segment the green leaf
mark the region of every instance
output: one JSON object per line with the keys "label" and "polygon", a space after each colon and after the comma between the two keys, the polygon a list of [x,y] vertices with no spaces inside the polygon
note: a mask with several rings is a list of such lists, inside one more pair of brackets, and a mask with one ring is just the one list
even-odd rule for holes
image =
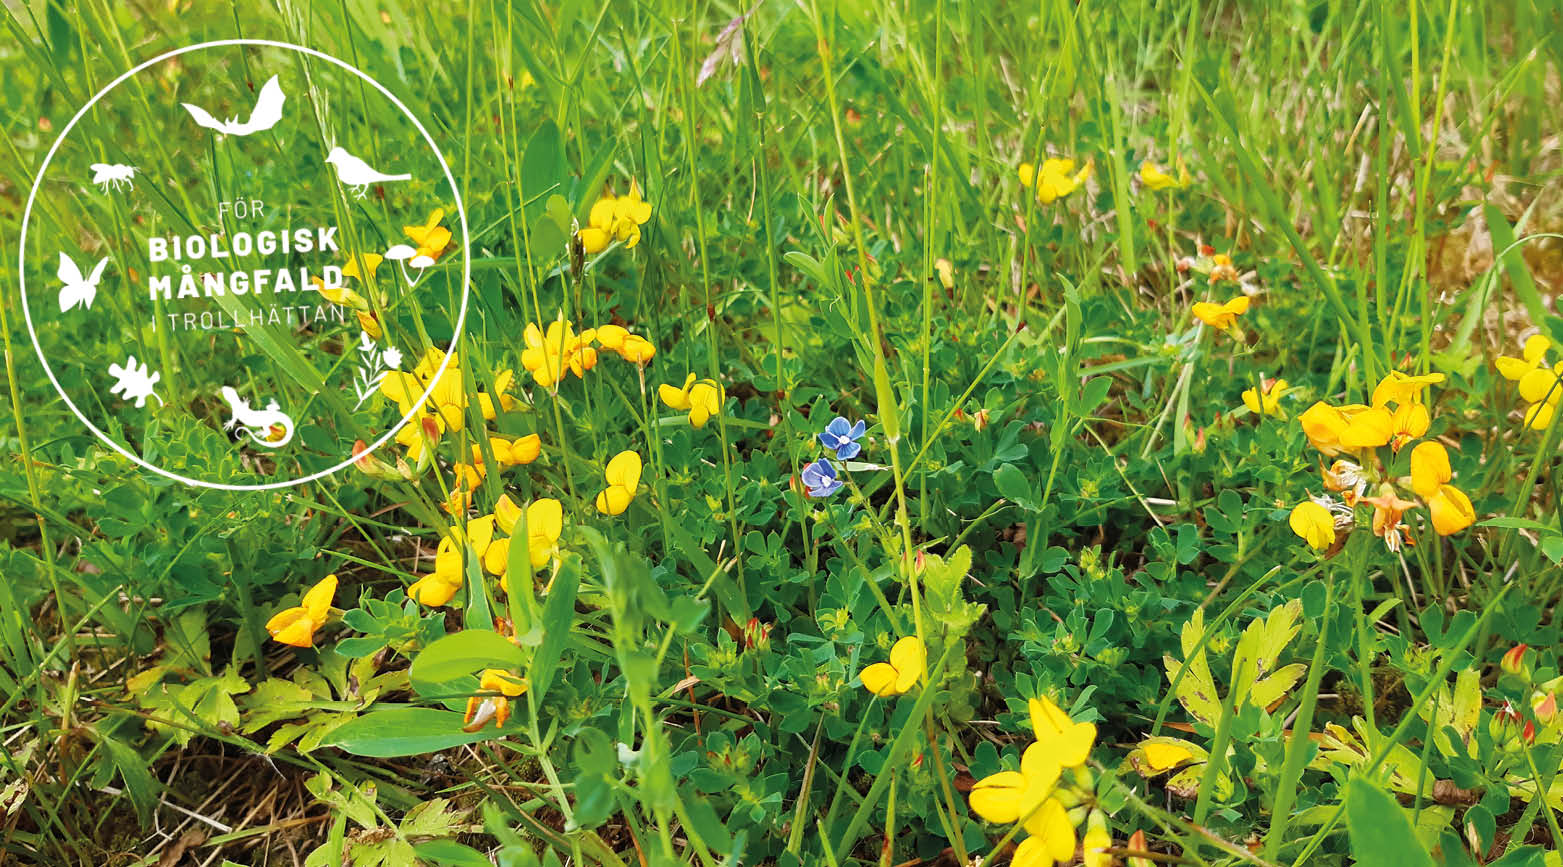
{"label": "green leaf", "polygon": [[124,785],[123,791],[133,804],[138,816],[144,822],[150,821],[157,797],[158,784],[150,772],[147,763],[138,752],[120,740],[101,732],[95,726],[88,729],[103,748]]}
{"label": "green leaf", "polygon": [[1000,494],[1011,501],[1018,503],[1030,502],[1032,495],[1032,487],[1024,472],[1012,464],[1005,463],[993,472],[994,483]]}
{"label": "green leaf", "polygon": [[1346,818],[1352,853],[1357,863],[1365,865],[1393,864],[1399,867],[1433,867],[1433,860],[1418,840],[1403,810],[1389,793],[1360,778],[1354,778],[1348,783],[1346,797]]}
{"label": "green leaf", "polygon": [[430,841],[418,844],[413,849],[419,858],[439,867],[493,867],[486,856],[476,850],[451,840],[446,839]]}
{"label": "green leaf", "polygon": [[536,701],[540,705],[548,690],[569,640],[574,620],[574,611],[581,574],[579,555],[567,555],[554,580],[542,613],[543,638],[533,658],[529,674],[529,679]]}
{"label": "green leaf", "polygon": [[440,638],[432,643],[415,657],[410,667],[409,676],[412,680],[428,683],[444,683],[485,668],[519,669],[524,662],[522,650],[493,630],[485,629],[468,629]]}
{"label": "green leaf", "polygon": [[323,744],[336,747],[354,755],[381,758],[398,757],[425,754],[483,740],[493,735],[492,731],[464,732],[461,714],[436,708],[400,707],[372,711],[336,729]]}

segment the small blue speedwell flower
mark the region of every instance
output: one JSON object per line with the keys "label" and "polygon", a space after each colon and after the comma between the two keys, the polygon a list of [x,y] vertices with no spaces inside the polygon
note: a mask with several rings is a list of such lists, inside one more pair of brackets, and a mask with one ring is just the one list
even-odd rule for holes
{"label": "small blue speedwell flower", "polygon": [[829,497],[844,485],[837,477],[835,469],[826,459],[820,459],[804,467],[801,472],[801,480],[807,489],[807,493],[810,497],[819,498]]}
{"label": "small blue speedwell flower", "polygon": [[851,425],[844,417],[838,416],[829,423],[824,432],[818,434],[818,439],[826,448],[834,451],[839,460],[848,460],[857,457],[861,450],[861,444],[855,441],[863,437],[866,429],[864,421],[860,420]]}

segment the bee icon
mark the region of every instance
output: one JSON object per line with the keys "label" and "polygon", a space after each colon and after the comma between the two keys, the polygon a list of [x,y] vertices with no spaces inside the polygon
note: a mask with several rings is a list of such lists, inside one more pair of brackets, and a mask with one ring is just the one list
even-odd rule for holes
{"label": "bee icon", "polygon": [[134,189],[132,183],[136,170],[132,165],[96,163],[91,166],[93,173],[92,182],[98,185],[105,193],[111,188],[118,190],[122,186]]}

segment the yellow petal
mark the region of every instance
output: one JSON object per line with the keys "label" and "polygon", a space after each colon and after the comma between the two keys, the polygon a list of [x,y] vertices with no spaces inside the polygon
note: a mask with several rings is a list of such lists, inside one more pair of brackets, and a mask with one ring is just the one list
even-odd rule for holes
{"label": "yellow petal", "polygon": [[1041,808],[1025,821],[1025,828],[1032,838],[1043,840],[1048,852],[1056,861],[1065,862],[1073,858],[1076,846],[1074,826],[1061,802],[1054,798],[1048,798]]}
{"label": "yellow petal", "polygon": [[287,645],[299,647],[311,647],[315,625],[307,610],[300,605],[277,613],[266,624],[266,629],[274,640]]}
{"label": "yellow petal", "polygon": [[1548,368],[1537,368],[1526,373],[1519,379],[1518,390],[1521,397],[1526,401],[1537,402],[1548,398],[1558,388],[1558,377]]}
{"label": "yellow petal", "polygon": [[437,607],[446,605],[459,589],[462,584],[447,580],[445,576],[438,574],[427,574],[407,588],[407,596],[422,605]]}
{"label": "yellow petal", "polygon": [[877,696],[885,697],[900,694],[895,685],[899,674],[894,667],[887,663],[875,663],[866,667],[859,675],[864,687]]}
{"label": "yellow petal", "polygon": [[635,451],[627,450],[619,453],[607,463],[605,474],[606,479],[610,486],[618,486],[633,492],[639,484],[643,466],[641,458]]}
{"label": "yellow petal", "polygon": [[551,498],[542,498],[531,504],[527,510],[528,536],[553,542],[557,541],[562,532],[562,505],[559,500]]}
{"label": "yellow petal", "polygon": [[898,693],[905,693],[924,675],[926,662],[926,648],[922,641],[914,636],[906,636],[897,641],[890,651],[890,663],[896,672],[895,688]]}
{"label": "yellow petal", "polygon": [[520,518],[521,511],[519,506],[506,494],[502,494],[500,498],[495,504],[494,513],[497,528],[508,534],[514,532],[515,525]]}
{"label": "yellow petal", "polygon": [[1353,414],[1348,420],[1345,428],[1339,437],[1341,445],[1350,449],[1375,448],[1387,444],[1393,435],[1393,420],[1390,411],[1379,405]]}
{"label": "yellow petal", "polygon": [[1542,359],[1551,347],[1552,341],[1547,337],[1541,334],[1535,334],[1526,339],[1523,345],[1522,353],[1525,360],[1533,365],[1541,363]]}
{"label": "yellow petal", "polygon": [[1153,771],[1163,771],[1177,766],[1193,758],[1193,753],[1188,748],[1178,744],[1172,744],[1155,742],[1147,743],[1142,746],[1147,766]]}
{"label": "yellow petal", "polygon": [[1413,489],[1420,497],[1427,498],[1434,496],[1442,486],[1452,478],[1452,472],[1447,452],[1443,445],[1437,442],[1430,441],[1418,444],[1412,451],[1410,462]]}
{"label": "yellow petal", "polygon": [[622,514],[634,497],[632,491],[623,487],[613,485],[605,489],[596,496],[595,505],[598,511],[602,513],[616,516]]}
{"label": "yellow petal", "polygon": [[969,796],[969,802],[972,810],[988,822],[999,824],[1013,823],[1021,817],[1020,807],[1026,786],[1025,776],[1015,771],[1001,771],[976,782]]}
{"label": "yellow petal", "polygon": [[510,545],[512,540],[508,538],[502,538],[491,543],[483,553],[482,560],[484,569],[490,574],[497,576],[505,574],[508,567]]}
{"label": "yellow petal", "polygon": [[1468,497],[1456,487],[1445,484],[1428,501],[1429,512],[1436,532],[1444,537],[1458,532],[1470,526],[1475,520],[1474,508]]}
{"label": "yellow petal", "polygon": [[304,609],[308,611],[311,618],[319,622],[323,622],[328,612],[338,585],[337,577],[334,573],[327,576],[313,586],[304,594],[301,605]]}

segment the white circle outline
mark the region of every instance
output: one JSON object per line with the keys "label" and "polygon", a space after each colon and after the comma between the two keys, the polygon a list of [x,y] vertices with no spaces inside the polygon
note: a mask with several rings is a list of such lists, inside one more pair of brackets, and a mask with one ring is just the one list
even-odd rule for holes
{"label": "white circle outline", "polygon": [[[468,225],[463,200],[450,168],[428,131],[414,113],[389,90],[368,74],[333,56],[305,46],[273,40],[237,38],[194,44],[158,55],[126,71],[100,90],[67,123],[47,153],[31,188],[23,213],[18,252],[17,273],[24,316],[35,351],[55,389],[78,419],[102,441],[131,461],[164,477],[196,487],[236,491],[254,491],[286,488],[316,480],[345,468],[375,451],[395,435],[427,401],[448,367],[463,330],[470,292],[470,259]],[[71,399],[57,378],[44,353],[33,325],[25,284],[25,254],[30,215],[40,186],[56,153],[76,124],[105,95],[135,74],[155,64],[194,51],[225,46],[261,46],[296,51],[334,64],[366,81],[388,99],[412,122],[438,161],[451,188],[461,227],[463,268],[461,302],[448,350],[426,389],[415,403],[415,408],[361,453],[354,455],[331,467],[301,478],[250,485],[234,485],[197,479],[166,470],[134,454],[88,420]]]}

